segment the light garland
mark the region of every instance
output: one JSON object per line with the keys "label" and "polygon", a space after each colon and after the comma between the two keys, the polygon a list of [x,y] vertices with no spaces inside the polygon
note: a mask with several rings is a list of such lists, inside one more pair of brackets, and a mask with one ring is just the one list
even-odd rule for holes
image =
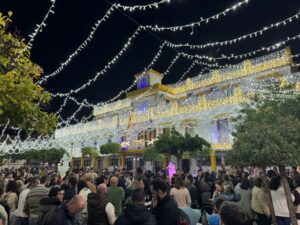
{"label": "light garland", "polygon": [[209,47],[222,46],[231,45],[236,43],[237,42],[248,39],[248,38],[252,38],[263,35],[264,33],[273,28],[277,28],[282,25],[285,26],[289,23],[291,23],[300,18],[300,11],[292,16],[289,17],[281,21],[270,24],[272,25],[265,26],[261,29],[247,34],[244,34],[238,37],[231,39],[223,41],[204,43],[206,44],[198,44],[200,45],[195,44],[191,44],[187,43],[183,44],[171,44],[170,42],[170,47],[177,48],[185,47],[189,47],[191,49],[204,49]]}
{"label": "light garland", "polygon": [[219,19],[221,17],[225,16],[229,13],[235,11],[239,8],[247,4],[250,0],[243,0],[224,10],[223,11],[216,14],[207,18],[202,18],[198,21],[197,22],[193,22],[189,24],[179,26],[161,27],[157,25],[154,26],[150,25],[146,25],[145,27],[151,30],[156,31],[160,31],[158,32],[165,31],[171,31],[175,32],[177,31],[181,31],[186,28],[194,28],[195,26],[199,26],[203,24],[204,23],[208,24],[211,21]]}
{"label": "light garland", "polygon": [[34,41],[37,35],[42,32],[42,28],[46,27],[46,21],[48,18],[50,14],[54,14],[55,13],[54,11],[56,0],[49,0],[51,1],[51,5],[49,9],[43,19],[41,23],[36,25],[36,30],[35,28],[34,32],[29,35],[30,39],[28,43],[27,44],[27,48],[30,49],[32,48],[32,44]]}

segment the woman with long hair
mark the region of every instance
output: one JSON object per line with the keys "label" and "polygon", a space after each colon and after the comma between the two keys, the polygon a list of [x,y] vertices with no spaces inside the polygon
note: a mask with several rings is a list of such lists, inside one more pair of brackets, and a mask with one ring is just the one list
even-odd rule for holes
{"label": "woman with long hair", "polygon": [[245,178],[241,181],[240,187],[237,191],[238,194],[240,194],[241,198],[239,202],[238,203],[243,209],[246,214],[253,224],[254,218],[255,220],[255,215],[252,209],[251,208],[251,203],[252,195],[251,184],[249,180]]}
{"label": "woman with long hair", "polygon": [[183,181],[181,177],[178,177],[175,181],[175,187],[171,189],[170,195],[173,196],[176,201],[178,205],[178,207],[190,207],[191,205],[191,198],[188,189],[185,187],[184,186]]}

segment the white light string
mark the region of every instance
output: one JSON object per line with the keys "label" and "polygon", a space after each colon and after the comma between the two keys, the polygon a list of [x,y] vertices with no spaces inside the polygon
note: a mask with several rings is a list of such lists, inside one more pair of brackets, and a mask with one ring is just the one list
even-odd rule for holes
{"label": "white light string", "polygon": [[159,5],[167,3],[170,3],[170,0],[163,0],[161,1],[149,4],[143,5],[127,6],[119,4],[112,4],[108,11],[105,14],[105,15],[92,26],[90,33],[86,39],[81,43],[73,53],[68,56],[67,60],[61,63],[61,64],[56,70],[49,74],[45,76],[36,83],[41,84],[47,81],[48,79],[57,75],[64,70],[65,67],[71,62],[74,57],[78,55],[81,51],[85,49],[92,40],[94,36],[94,34],[97,30],[100,25],[108,20],[112,14],[116,9],[122,9],[125,11],[129,10],[131,12],[137,10],[144,10],[154,8],[158,8]]}
{"label": "white light string", "polygon": [[163,27],[156,25],[154,26],[150,25],[146,25],[145,27],[154,31],[171,31],[175,32],[177,31],[181,31],[186,28],[194,28],[195,26],[199,26],[204,23],[208,24],[211,21],[219,19],[221,17],[225,16],[229,13],[235,11],[239,8],[247,4],[250,0],[243,0],[224,10],[212,16],[206,18],[202,18],[198,21],[197,22],[193,22],[189,24],[178,26]]}
{"label": "white light string", "polygon": [[77,48],[71,55],[69,55],[67,60],[61,63],[61,65],[54,71],[48,75],[45,76],[36,83],[41,84],[47,81],[48,79],[57,75],[64,70],[65,67],[71,62],[73,58],[79,54],[92,40],[96,31],[101,24],[107,21],[110,17],[110,16],[115,9],[115,4],[113,4],[103,17],[95,23],[92,27],[91,31],[89,35]]}
{"label": "white light string", "polygon": [[[92,30],[89,35],[81,45],[70,55],[69,56],[67,60],[61,63],[60,67],[58,67],[55,71],[50,74],[45,76],[45,77],[38,81],[38,84],[41,84],[45,82],[49,78],[53,77],[57,75],[64,70],[65,67],[71,62],[73,58],[77,55],[89,44],[93,37],[94,33],[98,28],[100,24],[108,19],[110,14],[116,9],[120,9],[118,8],[125,10],[133,11],[137,9],[142,10],[140,9],[145,9],[158,6],[160,4],[171,2],[166,0],[167,1],[161,1],[158,3],[154,3],[142,6],[125,6],[118,4],[112,4],[111,8],[110,8],[102,19],[97,21],[92,28]],[[141,26],[140,24],[140,29],[146,29],[150,27],[148,26]],[[218,14],[217,14],[215,15],[210,17],[206,19],[205,21],[209,21],[209,18],[212,18]],[[250,0],[246,0],[243,2],[247,2]],[[239,3],[235,5],[243,5]],[[221,12],[220,14],[224,14]],[[231,7],[234,8],[235,6]],[[224,10],[227,11],[229,10]]]}
{"label": "white light string", "polygon": [[128,40],[122,49],[114,58],[107,63],[101,71],[97,72],[95,77],[91,79],[90,79],[84,84],[80,87],[75,89],[71,89],[70,92],[66,93],[56,93],[51,96],[56,97],[65,97],[69,95],[70,94],[75,94],[83,90],[89,86],[94,82],[100,77],[105,74],[108,70],[110,70],[112,65],[116,63],[119,59],[126,51],[131,44],[131,41],[136,38],[138,34],[141,30],[143,28],[139,27],[138,27],[136,31],[134,33]]}
{"label": "white light string", "polygon": [[41,33],[43,28],[46,27],[46,21],[51,13],[54,14],[54,11],[56,0],[49,0],[51,1],[51,5],[49,9],[43,19],[41,23],[36,25],[36,30],[35,28],[34,32],[29,35],[30,39],[28,43],[27,44],[27,48],[30,49],[32,48],[32,45],[36,37],[39,33]]}
{"label": "white light string", "polygon": [[170,44],[170,47],[178,48],[179,47],[188,47],[191,49],[204,49],[209,47],[222,46],[231,45],[236,43],[237,42],[248,39],[249,38],[254,38],[262,35],[269,30],[273,28],[277,28],[282,25],[286,26],[289,23],[291,23],[300,18],[300,12],[299,12],[294,15],[287,18],[281,21],[270,24],[272,25],[265,26],[261,29],[247,34],[244,34],[238,37],[231,39],[222,41],[205,43],[206,44],[191,44],[187,43],[183,44]]}

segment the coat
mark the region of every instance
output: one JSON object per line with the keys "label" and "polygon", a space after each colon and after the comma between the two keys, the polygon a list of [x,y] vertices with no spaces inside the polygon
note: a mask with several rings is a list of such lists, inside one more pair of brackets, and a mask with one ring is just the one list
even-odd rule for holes
{"label": "coat", "polygon": [[129,204],[125,209],[121,215],[116,221],[114,225],[156,225],[157,223],[156,219],[155,218],[151,212],[144,206],[139,204]]}
{"label": "coat", "polygon": [[253,210],[251,209],[251,205],[252,193],[251,189],[245,190],[240,188],[237,193],[239,193],[241,197],[240,201],[238,203],[243,209],[246,214],[248,215],[249,219],[254,220],[255,218],[255,214]]}
{"label": "coat", "polygon": [[73,225],[74,217],[69,215],[67,208],[64,202],[62,205],[55,210],[52,216],[46,225]]}
{"label": "coat", "polygon": [[54,212],[56,209],[61,203],[61,202],[53,198],[45,197],[47,198],[42,198],[40,201],[40,212],[38,222],[39,225],[43,225],[47,223],[50,219],[54,213]]}
{"label": "coat", "polygon": [[179,217],[179,211],[178,206],[175,200],[168,194],[161,200],[159,200],[156,208],[152,208],[151,210],[152,212],[155,216],[158,222],[158,225],[177,225]]}

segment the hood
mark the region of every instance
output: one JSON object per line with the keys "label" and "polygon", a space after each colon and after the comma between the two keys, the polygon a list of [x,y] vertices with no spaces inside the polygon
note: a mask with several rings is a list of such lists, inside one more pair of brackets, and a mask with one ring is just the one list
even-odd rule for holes
{"label": "hood", "polygon": [[241,197],[239,194],[235,193],[221,193],[220,195],[220,199],[221,198],[227,201],[236,202],[240,201]]}
{"label": "hood", "polygon": [[42,212],[46,212],[61,205],[61,204],[62,203],[57,200],[52,198],[46,197],[48,198],[42,198],[40,201],[40,211]]}
{"label": "hood", "polygon": [[124,215],[132,222],[137,223],[141,223],[148,220],[150,215],[149,211],[145,206],[137,204],[130,204],[125,208],[124,212],[125,211]]}

